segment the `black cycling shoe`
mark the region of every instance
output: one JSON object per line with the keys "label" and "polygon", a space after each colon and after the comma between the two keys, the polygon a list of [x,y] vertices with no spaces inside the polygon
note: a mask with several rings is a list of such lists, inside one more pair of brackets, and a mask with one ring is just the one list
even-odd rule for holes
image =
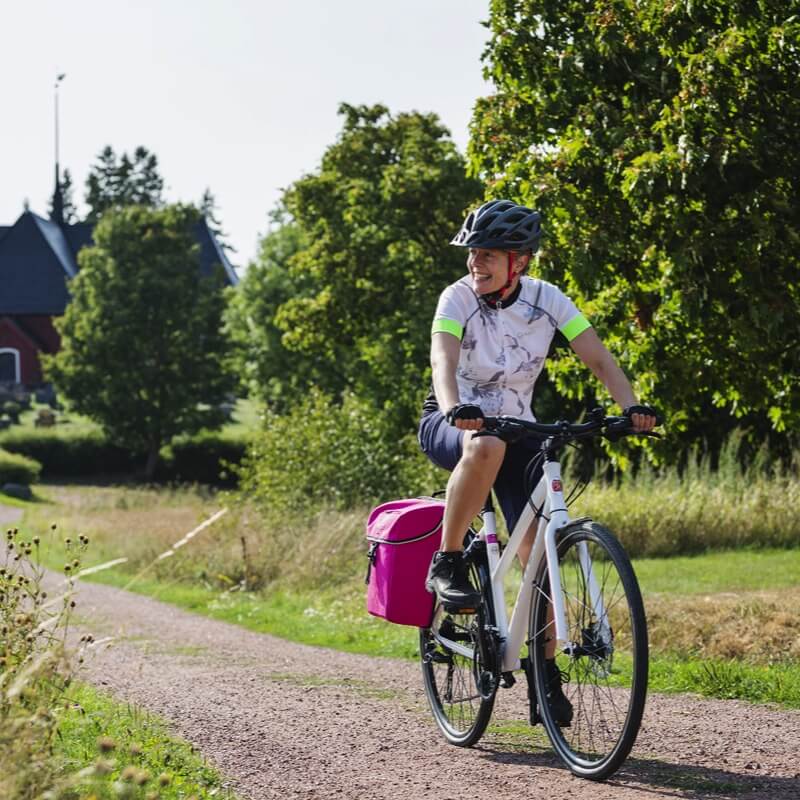
{"label": "black cycling shoe", "polygon": [[550,708],[554,720],[559,727],[570,727],[573,716],[573,706],[564,694],[562,688],[562,684],[568,677],[558,669],[554,659],[545,659],[545,670],[548,688],[546,700]]}
{"label": "black cycling shoe", "polygon": [[434,554],[426,581],[426,587],[428,591],[437,594],[446,611],[453,613],[475,613],[481,601],[481,594],[470,584],[467,574],[467,570],[460,551],[454,552],[438,552]]}

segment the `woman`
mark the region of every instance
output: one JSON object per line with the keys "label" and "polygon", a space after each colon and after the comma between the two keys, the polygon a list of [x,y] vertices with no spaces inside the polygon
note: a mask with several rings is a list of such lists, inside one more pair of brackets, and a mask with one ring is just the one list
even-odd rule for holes
{"label": "woman", "polygon": [[[526,466],[539,445],[528,439],[511,445],[489,432],[482,432],[483,415],[509,414],[532,420],[531,404],[535,382],[541,371],[556,329],[564,334],[574,351],[608,390],[639,432],[651,431],[655,424],[655,410],[638,405],[631,384],[588,322],[568,297],[552,284],[525,275],[541,238],[540,213],[507,200],[494,200],[471,212],[451,244],[469,248],[467,260],[468,275],[446,288],[441,294],[434,318],[431,343],[432,391],[424,405],[419,431],[421,448],[436,465],[452,471],[448,482],[441,549],[434,556],[426,584],[451,612],[469,613],[479,605],[480,596],[470,584],[461,558],[464,535],[494,486],[509,532],[513,529],[527,500],[523,477]],[[520,559],[526,563],[536,530],[530,529],[520,550]]]}

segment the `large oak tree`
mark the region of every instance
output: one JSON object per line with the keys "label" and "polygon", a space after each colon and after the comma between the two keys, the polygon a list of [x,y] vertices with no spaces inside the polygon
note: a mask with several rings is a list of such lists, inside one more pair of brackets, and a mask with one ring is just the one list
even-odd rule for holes
{"label": "large oak tree", "polygon": [[[547,236],[539,270],[573,294],[638,383],[640,394],[668,411],[671,433],[687,445],[702,437],[719,440],[736,423],[779,442],[800,423],[800,181],[800,83],[800,24],[796,3],[785,0],[639,0],[494,0],[490,9],[491,38],[485,54],[486,72],[497,90],[476,105],[470,153],[473,170],[491,185],[491,195],[511,196],[543,209]],[[578,397],[588,384],[574,358],[566,354],[551,370],[562,393]]]}

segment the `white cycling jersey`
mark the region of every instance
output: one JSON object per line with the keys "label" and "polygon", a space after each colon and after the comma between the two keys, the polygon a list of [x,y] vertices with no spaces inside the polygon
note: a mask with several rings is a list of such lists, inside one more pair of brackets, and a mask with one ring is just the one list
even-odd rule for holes
{"label": "white cycling jersey", "polygon": [[534,420],[531,403],[535,383],[540,373],[557,328],[570,341],[591,326],[571,300],[557,287],[543,280],[522,276],[516,298],[496,308],[491,307],[472,290],[470,277],[466,276],[445,289],[440,296],[432,328],[432,333],[443,332],[457,336],[461,341],[460,357],[456,375],[460,402],[479,405],[486,415],[508,414]]}

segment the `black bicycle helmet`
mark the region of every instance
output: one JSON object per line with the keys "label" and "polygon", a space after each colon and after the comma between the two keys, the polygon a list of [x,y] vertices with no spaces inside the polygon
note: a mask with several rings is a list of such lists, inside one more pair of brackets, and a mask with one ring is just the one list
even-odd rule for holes
{"label": "black bicycle helmet", "polygon": [[461,229],[449,244],[453,245],[474,248],[537,252],[541,233],[541,215],[536,211],[508,200],[494,200],[484,204],[468,215]]}

